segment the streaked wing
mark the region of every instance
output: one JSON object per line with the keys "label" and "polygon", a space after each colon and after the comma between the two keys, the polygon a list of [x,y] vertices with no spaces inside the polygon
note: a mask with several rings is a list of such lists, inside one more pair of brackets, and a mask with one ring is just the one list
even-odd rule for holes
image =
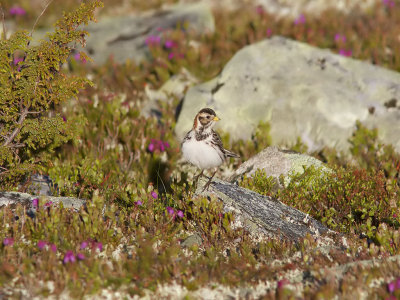
{"label": "streaked wing", "polygon": [[224,156],[224,158],[228,157],[232,157],[239,158],[240,156],[228,150],[223,148],[222,140],[221,139],[218,133],[214,131],[212,131],[213,133],[212,139],[212,143],[216,146],[217,146],[220,151]]}

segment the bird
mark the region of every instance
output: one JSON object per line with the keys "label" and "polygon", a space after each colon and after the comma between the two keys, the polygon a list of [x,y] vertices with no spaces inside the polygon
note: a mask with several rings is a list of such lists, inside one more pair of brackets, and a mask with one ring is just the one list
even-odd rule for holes
{"label": "bird", "polygon": [[186,134],[181,144],[181,149],[184,159],[201,170],[200,174],[194,177],[195,183],[203,174],[204,170],[215,168],[216,169],[203,188],[204,192],[209,186],[220,165],[229,157],[240,158],[240,156],[224,148],[219,134],[215,131],[213,129],[215,125],[220,119],[216,114],[214,110],[210,108],[203,108],[195,116],[192,129]]}

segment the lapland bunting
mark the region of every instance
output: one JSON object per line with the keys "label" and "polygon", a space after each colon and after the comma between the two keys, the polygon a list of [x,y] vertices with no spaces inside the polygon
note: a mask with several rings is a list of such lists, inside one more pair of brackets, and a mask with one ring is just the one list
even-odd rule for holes
{"label": "lapland bunting", "polygon": [[[194,177],[196,182],[199,177],[203,175],[204,170],[218,167],[229,157],[240,158],[237,154],[223,148],[222,142],[220,136],[213,129],[217,121],[221,120],[216,115],[215,111],[209,108],[202,108],[197,114],[194,119],[193,128],[187,133],[182,142],[181,147],[183,156],[186,160],[200,169],[201,169],[201,173]],[[216,172],[216,169],[204,187],[203,192],[209,185]]]}

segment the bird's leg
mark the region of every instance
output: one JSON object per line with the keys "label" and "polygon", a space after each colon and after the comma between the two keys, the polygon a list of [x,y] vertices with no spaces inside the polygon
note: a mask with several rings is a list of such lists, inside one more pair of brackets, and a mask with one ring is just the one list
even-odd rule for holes
{"label": "bird's leg", "polygon": [[202,192],[204,192],[207,188],[208,190],[209,185],[210,185],[212,180],[218,169],[217,168],[209,179],[208,181],[204,186]]}
{"label": "bird's leg", "polygon": [[197,186],[198,179],[202,176],[203,176],[203,174],[204,170],[201,170],[200,174],[199,174],[195,176],[194,177],[194,182]]}

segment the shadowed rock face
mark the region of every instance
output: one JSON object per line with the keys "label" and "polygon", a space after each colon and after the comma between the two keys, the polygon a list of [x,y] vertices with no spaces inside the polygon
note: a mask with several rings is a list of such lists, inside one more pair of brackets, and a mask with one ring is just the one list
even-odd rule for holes
{"label": "shadowed rock face", "polygon": [[181,112],[175,130],[179,139],[190,129],[193,117],[201,107],[212,107],[224,121],[218,124],[223,131],[229,132],[232,139],[249,140],[259,122],[269,121],[271,128],[270,132],[273,144],[281,145],[295,144],[298,137],[307,145],[310,151],[318,150],[326,146],[342,151],[347,151],[349,147],[348,140],[355,129],[357,119],[368,126],[378,128],[381,138],[385,144],[391,144],[400,152],[400,104],[392,99],[400,99],[400,74],[368,63],[349,58],[321,49],[281,37],[275,37],[243,48],[226,64],[222,72],[213,80],[190,88],[184,99]]}
{"label": "shadowed rock face", "polygon": [[328,228],[301,211],[285,205],[278,200],[268,197],[259,194],[232,184],[217,179],[212,182],[208,190],[202,191],[204,185],[206,181],[202,178],[199,182],[196,194],[200,196],[217,196],[219,200],[223,201],[225,210],[235,212],[236,216],[246,229],[255,234],[264,234],[267,236],[280,236],[296,241],[304,237],[307,233],[316,236],[328,232]]}

